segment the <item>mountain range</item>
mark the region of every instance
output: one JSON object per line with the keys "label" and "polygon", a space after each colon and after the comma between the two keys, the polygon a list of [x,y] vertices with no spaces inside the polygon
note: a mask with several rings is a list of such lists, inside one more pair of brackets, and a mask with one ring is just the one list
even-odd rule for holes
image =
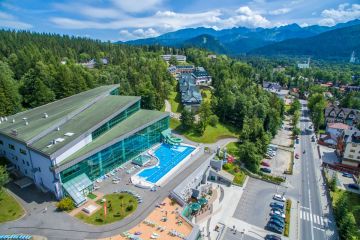
{"label": "mountain range", "polygon": [[154,38],[138,39],[125,42],[126,44],[135,45],[161,45],[175,47],[197,47],[207,49],[219,54],[226,54],[234,56],[248,54],[272,56],[273,55],[309,56],[319,58],[340,58],[349,57],[352,51],[356,51],[360,53],[360,20],[356,19],[345,23],[341,23],[331,27],[315,25],[304,27],[294,24],[271,28],[254,28],[238,27],[229,29],[217,30],[201,27],[184,29],[173,32],[166,33]]}

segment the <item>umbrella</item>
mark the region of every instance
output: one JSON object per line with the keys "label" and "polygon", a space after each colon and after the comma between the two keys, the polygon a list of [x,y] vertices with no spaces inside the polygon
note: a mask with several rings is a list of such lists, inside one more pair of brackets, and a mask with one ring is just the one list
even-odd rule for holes
{"label": "umbrella", "polygon": [[200,198],[198,201],[198,202],[200,205],[204,205],[207,204],[208,200],[205,198]]}
{"label": "umbrella", "polygon": [[201,205],[197,203],[192,203],[190,206],[190,207],[192,211],[192,212],[196,212],[200,210],[201,209]]}

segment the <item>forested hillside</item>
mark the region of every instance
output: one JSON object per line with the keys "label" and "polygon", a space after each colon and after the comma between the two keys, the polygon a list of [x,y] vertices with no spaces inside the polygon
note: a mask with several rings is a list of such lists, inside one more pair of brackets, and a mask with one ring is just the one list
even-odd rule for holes
{"label": "forested hillside", "polygon": [[[0,31],[0,116],[12,114],[24,109],[34,107],[93,88],[99,85],[120,83],[121,94],[142,96],[142,104],[144,108],[153,109],[160,109],[163,105],[173,80],[168,73],[166,63],[160,59],[160,51],[155,49],[151,51],[146,48],[134,47],[123,45],[116,45],[88,39],[56,35],[9,31]],[[99,59],[104,57],[109,60],[109,65],[99,65],[92,69],[88,69],[78,64],[94,58],[101,64]],[[60,62],[66,60],[66,65]]]}

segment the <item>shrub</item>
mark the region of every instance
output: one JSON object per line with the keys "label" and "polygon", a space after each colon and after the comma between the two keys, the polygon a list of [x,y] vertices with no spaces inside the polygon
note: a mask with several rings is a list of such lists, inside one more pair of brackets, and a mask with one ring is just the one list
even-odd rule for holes
{"label": "shrub", "polygon": [[134,208],[134,206],[132,205],[130,205],[126,207],[126,211],[129,212],[133,210]]}
{"label": "shrub", "polygon": [[216,127],[217,123],[218,125],[219,119],[216,115],[211,115],[209,118],[209,124],[214,127]]}
{"label": "shrub", "polygon": [[75,205],[73,201],[70,197],[66,197],[64,198],[57,203],[57,209],[61,211],[67,211],[71,210],[75,208]]}
{"label": "shrub", "polygon": [[291,206],[292,203],[290,199],[287,199],[286,202],[286,208],[285,212],[286,216],[285,221],[284,236],[288,237],[289,235],[290,220],[290,216]]}

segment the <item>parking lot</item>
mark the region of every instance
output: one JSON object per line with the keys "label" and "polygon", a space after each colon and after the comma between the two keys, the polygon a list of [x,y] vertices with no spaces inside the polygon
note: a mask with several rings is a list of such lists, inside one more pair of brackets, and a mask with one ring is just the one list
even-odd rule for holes
{"label": "parking lot", "polygon": [[353,192],[358,193],[360,194],[360,190],[356,190],[348,187],[349,184],[354,184],[356,183],[354,177],[346,177],[342,172],[336,171],[329,169],[328,172],[329,176],[333,176],[333,174],[336,174],[337,176],[337,187],[341,189]]}
{"label": "parking lot", "polygon": [[259,180],[253,178],[249,178],[249,180],[235,211],[233,217],[259,227],[264,228],[269,220],[269,214],[271,209],[269,205],[273,202],[272,197],[277,192],[281,195],[285,190],[280,186]]}
{"label": "parking lot", "polygon": [[277,147],[277,150],[274,152],[277,154],[270,159],[268,158],[263,159],[263,162],[269,163],[270,167],[265,166],[271,169],[271,173],[272,175],[281,176],[283,175],[284,171],[288,169],[291,161],[291,155],[293,154],[292,151],[289,150],[284,148],[284,149]]}
{"label": "parking lot", "polygon": [[272,144],[281,146],[286,147],[290,147],[292,143],[292,127],[290,124],[289,117],[286,116],[285,120],[283,122],[283,126],[278,132],[274,138],[271,142]]}

